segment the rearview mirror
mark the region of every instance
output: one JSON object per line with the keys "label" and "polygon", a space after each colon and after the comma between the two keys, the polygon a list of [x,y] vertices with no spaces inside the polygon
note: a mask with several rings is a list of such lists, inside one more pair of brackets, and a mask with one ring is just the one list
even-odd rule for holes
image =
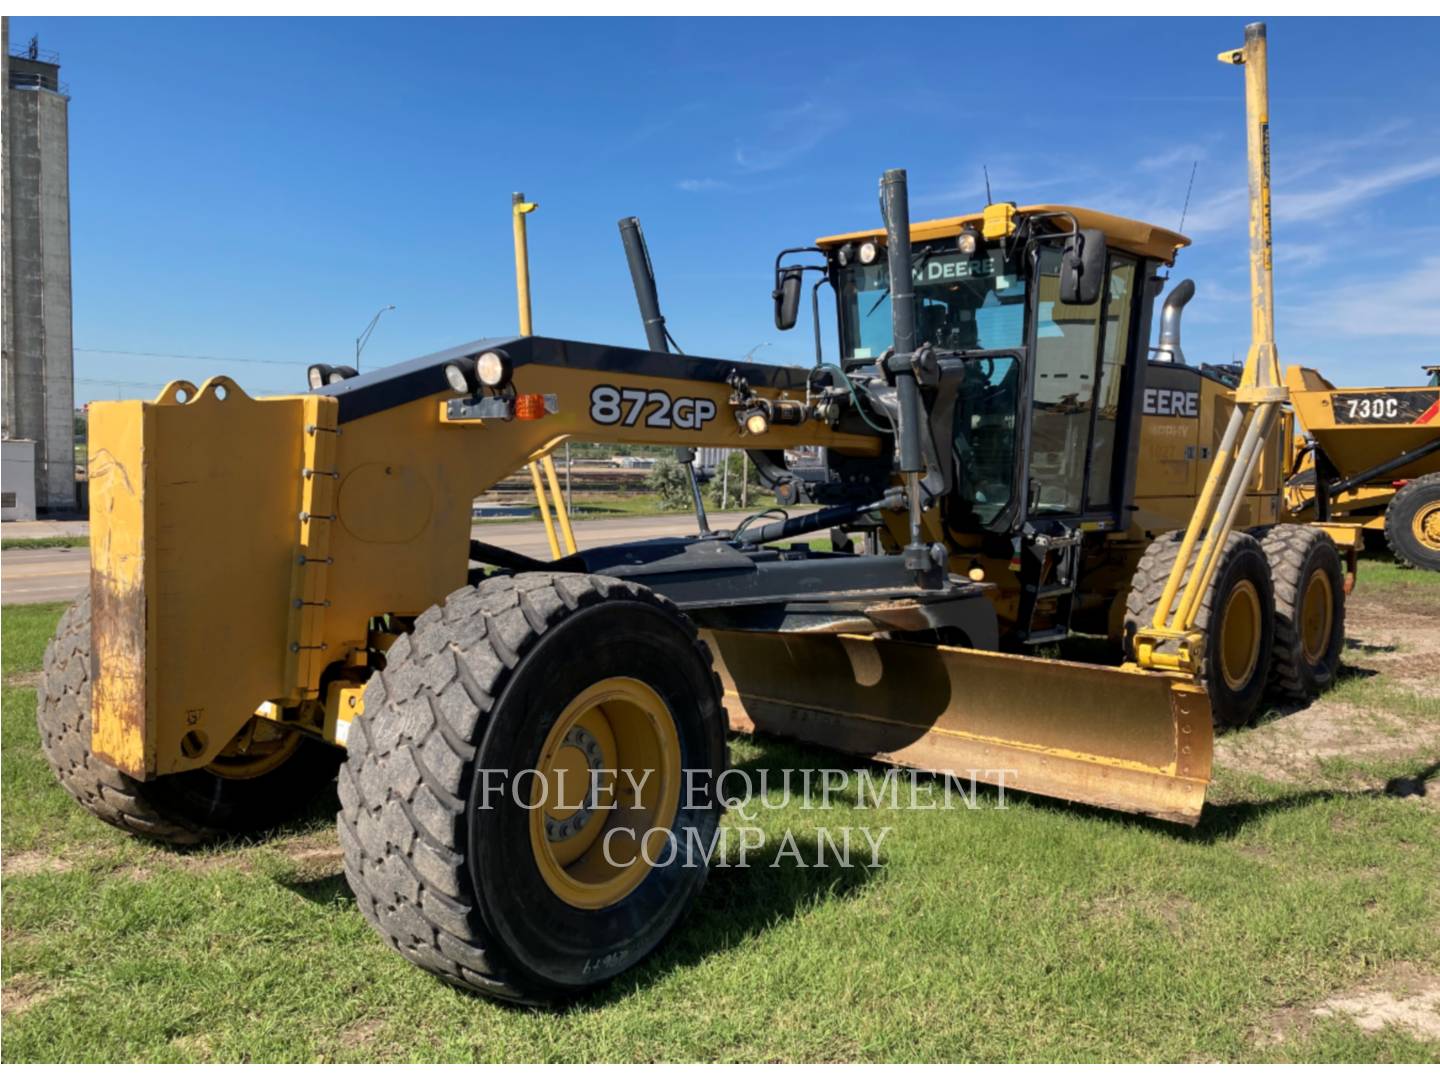
{"label": "rearview mirror", "polygon": [[1107,247],[1104,233],[1095,229],[1080,229],[1076,235],[1067,238],[1063,247],[1060,268],[1060,302],[1067,305],[1084,306],[1095,304],[1101,297],[1107,258]]}
{"label": "rearview mirror", "polygon": [[772,294],[775,304],[775,327],[782,331],[792,329],[796,323],[802,285],[803,269],[797,265],[780,269],[777,275],[777,285]]}

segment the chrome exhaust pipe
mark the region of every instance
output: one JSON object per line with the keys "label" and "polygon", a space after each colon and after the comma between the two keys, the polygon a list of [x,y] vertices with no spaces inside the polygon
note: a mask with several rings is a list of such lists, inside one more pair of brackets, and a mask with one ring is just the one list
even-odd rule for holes
{"label": "chrome exhaust pipe", "polygon": [[1151,359],[1160,362],[1186,364],[1181,342],[1181,321],[1183,310],[1195,293],[1194,281],[1187,278],[1182,281],[1170,292],[1163,305],[1160,322],[1159,343],[1152,351]]}

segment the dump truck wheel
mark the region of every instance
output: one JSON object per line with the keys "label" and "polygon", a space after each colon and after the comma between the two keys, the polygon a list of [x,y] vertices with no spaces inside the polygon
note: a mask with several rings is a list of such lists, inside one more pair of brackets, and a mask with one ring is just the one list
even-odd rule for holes
{"label": "dump truck wheel", "polygon": [[109,824],[131,833],[177,845],[191,845],[221,836],[254,833],[281,824],[301,811],[334,777],[340,757],[332,748],[309,738],[279,739],[272,755],[246,753],[217,761],[215,768],[194,770],[139,782],[91,754],[90,690],[91,606],[88,590],[63,614],[44,656],[37,714],[43,752],[61,786],[85,808]]}
{"label": "dump truck wheel", "polygon": [[1396,559],[1407,567],[1440,571],[1440,473],[1431,473],[1409,482],[1394,495],[1386,511],[1384,529],[1387,542]]}
{"label": "dump truck wheel", "polygon": [[418,618],[413,631],[392,645],[384,668],[366,686],[363,714],[353,723],[340,782],[339,830],[348,880],[365,917],[402,956],[455,984],[512,1001],[543,1002],[598,986],[646,958],[677,923],[705,880],[719,816],[713,783],[725,765],[725,718],[711,656],[689,620],[670,602],[637,584],[582,574],[521,573],[459,590]]}
{"label": "dump truck wheel", "polygon": [[1339,552],[1328,536],[1319,529],[1297,524],[1283,524],[1256,531],[1269,564],[1274,591],[1275,631],[1269,689],[1294,701],[1309,701],[1330,687],[1336,678],[1344,642],[1344,576]]}
{"label": "dump truck wheel", "polygon": [[[1200,606],[1195,625],[1206,634],[1206,648],[1198,678],[1209,694],[1215,730],[1244,726],[1253,721],[1267,684],[1274,632],[1274,598],[1268,563],[1259,543],[1253,536],[1232,531],[1227,537],[1214,574]],[[1136,629],[1150,625],[1180,548],[1180,533],[1167,533],[1153,540],[1138,564],[1127,599],[1126,618],[1127,654],[1134,657],[1133,636]]]}

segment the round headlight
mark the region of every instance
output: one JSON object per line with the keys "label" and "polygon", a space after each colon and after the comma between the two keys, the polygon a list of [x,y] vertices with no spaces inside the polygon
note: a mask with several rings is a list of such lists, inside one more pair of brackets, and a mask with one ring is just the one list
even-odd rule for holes
{"label": "round headlight", "polygon": [[307,372],[307,380],[309,387],[313,390],[318,390],[328,383],[331,371],[330,365],[320,364],[309,365]]}
{"label": "round headlight", "polygon": [[763,436],[769,429],[769,421],[763,412],[757,411],[749,414],[745,419],[745,427],[748,433],[754,436]]}
{"label": "round headlight", "polygon": [[980,235],[972,230],[968,229],[959,233],[958,242],[958,248],[961,254],[972,257],[980,248]]}
{"label": "round headlight", "polygon": [[508,383],[511,375],[511,365],[507,355],[498,351],[487,351],[479,356],[476,362],[476,372],[481,382],[488,387],[495,388]]}
{"label": "round headlight", "polygon": [[859,248],[859,256],[860,262],[867,265],[875,262],[879,253],[879,247],[874,241],[868,241],[861,244]]}
{"label": "round headlight", "polygon": [[854,257],[854,251],[852,245],[847,244],[839,248],[836,256],[838,264],[842,267],[848,266]]}
{"label": "round headlight", "polygon": [[358,374],[354,368],[342,365],[331,368],[328,375],[327,380],[327,384],[334,384],[342,382],[349,378],[354,377]]}
{"label": "round headlight", "polygon": [[448,385],[457,393],[464,394],[470,392],[470,383],[465,371],[459,363],[447,363],[443,369]]}

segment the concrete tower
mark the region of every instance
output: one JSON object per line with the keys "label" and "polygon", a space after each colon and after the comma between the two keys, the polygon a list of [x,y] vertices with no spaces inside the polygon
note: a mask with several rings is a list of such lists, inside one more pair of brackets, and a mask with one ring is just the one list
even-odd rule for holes
{"label": "concrete tower", "polygon": [[10,56],[8,17],[0,33],[3,40],[3,230],[3,424],[5,438],[34,440],[35,500],[40,509],[64,510],[76,507],[74,443],[74,398],[68,164],[68,96],[59,80],[58,56],[41,52],[36,42]]}

